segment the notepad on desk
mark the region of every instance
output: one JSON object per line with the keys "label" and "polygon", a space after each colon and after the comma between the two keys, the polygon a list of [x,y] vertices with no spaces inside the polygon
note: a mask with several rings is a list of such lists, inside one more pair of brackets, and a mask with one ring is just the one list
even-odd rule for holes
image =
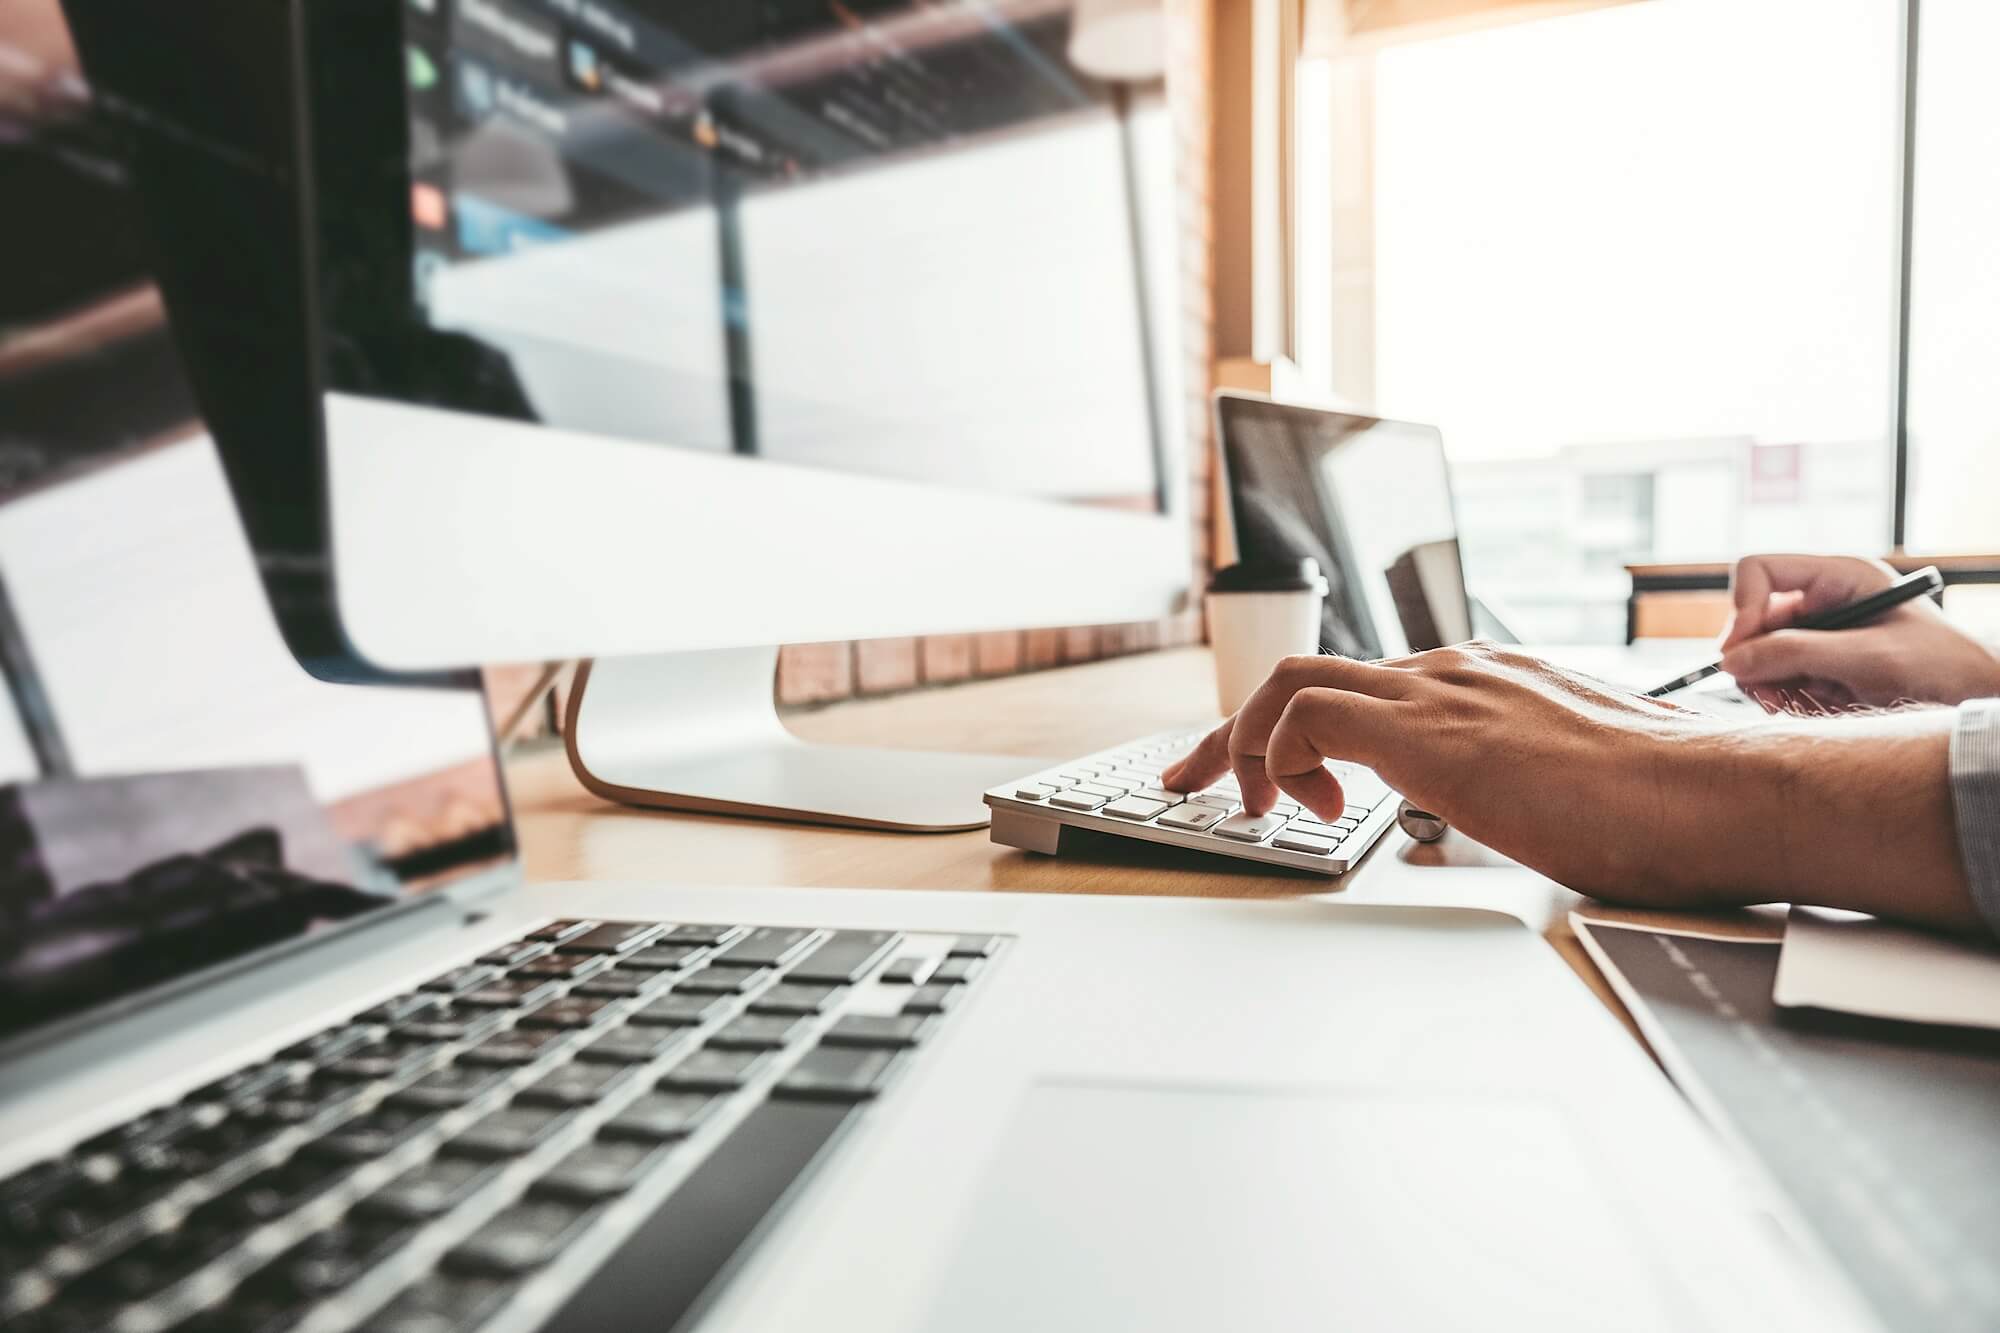
{"label": "notepad on desk", "polygon": [[1901,927],[1860,914],[1794,906],[1790,914],[1774,985],[1773,999],[1784,1008],[1812,1008],[1892,1020],[2000,1030],[2000,946]]}

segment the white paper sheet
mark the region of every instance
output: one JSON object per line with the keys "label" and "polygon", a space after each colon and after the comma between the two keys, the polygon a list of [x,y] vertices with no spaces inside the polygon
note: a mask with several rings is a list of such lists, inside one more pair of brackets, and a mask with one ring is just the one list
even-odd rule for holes
{"label": "white paper sheet", "polygon": [[2000,1029],[2000,948],[1899,927],[1860,914],[1796,907],[1790,913],[1774,987],[1774,1000],[1781,1006],[1819,1008],[1885,1019]]}

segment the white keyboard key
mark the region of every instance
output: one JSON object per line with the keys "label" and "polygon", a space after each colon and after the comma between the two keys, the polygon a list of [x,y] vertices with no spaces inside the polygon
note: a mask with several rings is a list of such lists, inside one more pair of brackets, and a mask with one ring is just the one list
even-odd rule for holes
{"label": "white keyboard key", "polygon": [[1073,792],[1101,797],[1105,799],[1116,799],[1127,794],[1124,788],[1114,787],[1097,781],[1078,783]]}
{"label": "white keyboard key", "polygon": [[1135,791],[1146,784],[1141,779],[1118,776],[1105,776],[1097,779],[1096,785],[1116,788],[1127,793]]}
{"label": "white keyboard key", "polygon": [[1213,831],[1220,836],[1248,843],[1261,842],[1286,825],[1286,818],[1275,814],[1251,815],[1245,811],[1230,816],[1215,826]]}
{"label": "white keyboard key", "polygon": [[1149,800],[1159,801],[1170,805],[1179,803],[1184,798],[1180,795],[1155,786],[1146,786],[1138,789],[1133,794]]}
{"label": "white keyboard key", "polygon": [[1022,784],[1015,789],[1014,794],[1018,799],[1033,800],[1039,800],[1055,794],[1060,788],[1040,783],[1031,782]]}
{"label": "white keyboard key", "polygon": [[1234,812],[1241,804],[1237,800],[1208,791],[1187,797],[1189,803],[1204,805],[1221,810],[1226,814]]}
{"label": "white keyboard key", "polygon": [[1192,831],[1203,831],[1227,817],[1228,812],[1211,806],[1195,803],[1187,803],[1168,810],[1157,818],[1159,826]]}
{"label": "white keyboard key", "polygon": [[1092,811],[1105,804],[1106,797],[1084,791],[1078,788],[1057,794],[1049,799],[1049,804],[1062,808],[1081,811]]}
{"label": "white keyboard key", "polygon": [[1169,808],[1165,803],[1128,796],[1104,806],[1101,813],[1135,821],[1145,821],[1153,818]]}
{"label": "white keyboard key", "polygon": [[1334,849],[1334,843],[1318,837],[1313,837],[1288,830],[1272,839],[1271,845],[1275,848],[1319,855],[1330,855]]}
{"label": "white keyboard key", "polygon": [[1326,838],[1338,841],[1348,830],[1329,824],[1309,819],[1295,819],[1290,826],[1291,830],[1315,837]]}

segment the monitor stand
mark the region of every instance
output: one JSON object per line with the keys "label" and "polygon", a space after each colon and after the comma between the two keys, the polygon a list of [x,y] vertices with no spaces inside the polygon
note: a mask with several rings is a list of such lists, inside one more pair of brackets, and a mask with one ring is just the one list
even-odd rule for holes
{"label": "monitor stand", "polygon": [[990,822],[982,792],[1042,767],[1036,758],[819,745],[794,737],[777,715],[773,695],[777,648],[759,647],[597,660],[579,666],[567,709],[565,740],[572,769],[588,790],[607,799],[636,806],[783,819],[893,831],[942,832],[982,828]]}

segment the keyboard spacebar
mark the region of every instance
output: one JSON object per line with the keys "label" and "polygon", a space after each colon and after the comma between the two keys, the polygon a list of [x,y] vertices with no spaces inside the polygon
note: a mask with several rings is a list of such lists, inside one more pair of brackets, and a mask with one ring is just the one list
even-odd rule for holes
{"label": "keyboard spacebar", "polygon": [[669,1329],[677,1326],[746,1238],[856,1106],[833,1103],[786,1101],[767,1103],[753,1111],[585,1283],[543,1328],[558,1333],[600,1333],[609,1329]]}

